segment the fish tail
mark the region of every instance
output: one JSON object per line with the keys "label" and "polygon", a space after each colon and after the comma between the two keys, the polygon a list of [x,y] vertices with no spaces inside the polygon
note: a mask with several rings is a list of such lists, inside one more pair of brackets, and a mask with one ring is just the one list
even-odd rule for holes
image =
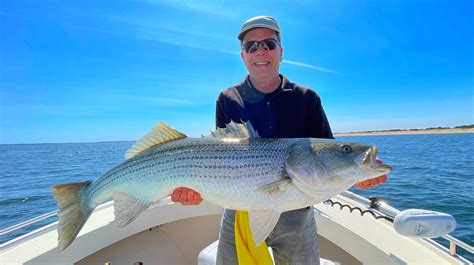
{"label": "fish tail", "polygon": [[67,183],[54,186],[52,189],[53,194],[58,206],[58,211],[59,221],[57,226],[58,236],[58,249],[61,251],[70,245],[76,237],[79,232],[91,214],[94,208],[93,208],[82,202],[81,195],[93,181],[85,181],[83,182]]}

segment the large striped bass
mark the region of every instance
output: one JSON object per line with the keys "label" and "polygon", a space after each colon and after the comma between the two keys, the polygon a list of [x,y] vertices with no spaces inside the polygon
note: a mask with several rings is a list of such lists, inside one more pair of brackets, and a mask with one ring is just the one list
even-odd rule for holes
{"label": "large striped bass", "polygon": [[222,207],[237,210],[248,210],[251,230],[256,247],[262,243],[273,229],[282,212],[306,207],[326,200],[351,187],[354,183],[386,174],[392,169],[389,165],[375,163],[377,148],[369,145],[314,138],[272,139],[260,139],[249,123],[237,124],[232,122],[224,129],[218,129],[209,136],[200,138],[190,138],[163,123],[158,124],[155,128],[136,143],[127,153],[125,161],[112,169],[96,180],[56,185],[52,188],[59,210],[59,222],[57,227],[59,238],[58,248],[62,250],[71,244],[97,205],[112,197],[114,201],[115,222],[120,226],[126,226],[151,205],[168,196],[178,187],[187,187],[199,192],[202,198]]}

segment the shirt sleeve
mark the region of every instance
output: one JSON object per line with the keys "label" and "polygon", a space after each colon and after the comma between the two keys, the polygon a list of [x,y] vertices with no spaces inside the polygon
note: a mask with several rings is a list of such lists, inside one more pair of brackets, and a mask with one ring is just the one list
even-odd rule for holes
{"label": "shirt sleeve", "polygon": [[225,128],[227,123],[231,122],[226,120],[228,120],[227,116],[226,118],[225,101],[225,96],[221,93],[218,97],[216,103],[216,109],[215,118],[216,128]]}
{"label": "shirt sleeve", "polygon": [[310,91],[309,96],[310,96],[309,101],[309,113],[307,123],[306,121],[307,127],[307,131],[308,137],[323,138],[327,138],[334,139],[327,117],[321,103],[320,97],[313,91]]}

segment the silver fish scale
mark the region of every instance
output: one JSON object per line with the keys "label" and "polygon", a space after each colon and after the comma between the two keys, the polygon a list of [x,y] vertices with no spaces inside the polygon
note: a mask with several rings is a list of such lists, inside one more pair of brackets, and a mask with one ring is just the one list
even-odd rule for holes
{"label": "silver fish scale", "polygon": [[128,160],[114,168],[95,181],[88,191],[88,196],[94,205],[108,198],[116,192],[124,192],[131,196],[148,201],[156,201],[167,196],[177,187],[183,186],[191,188],[201,193],[202,197],[219,205],[235,209],[242,209],[250,207],[254,209],[273,207],[295,207],[292,202],[288,203],[288,198],[296,196],[296,200],[309,200],[309,198],[293,187],[283,192],[291,194],[270,194],[255,190],[261,186],[282,179],[284,162],[289,148],[297,139],[252,139],[233,142],[211,138],[184,138],[159,145],[139,155]]}

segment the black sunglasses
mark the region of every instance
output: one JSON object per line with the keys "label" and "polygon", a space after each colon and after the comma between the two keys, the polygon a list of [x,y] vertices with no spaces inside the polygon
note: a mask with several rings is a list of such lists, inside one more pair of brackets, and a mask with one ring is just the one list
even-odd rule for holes
{"label": "black sunglasses", "polygon": [[268,38],[260,41],[249,41],[243,44],[242,47],[247,53],[252,53],[256,52],[259,48],[261,46],[262,46],[264,50],[268,51],[269,50],[274,50],[279,43],[278,41],[272,38]]}

